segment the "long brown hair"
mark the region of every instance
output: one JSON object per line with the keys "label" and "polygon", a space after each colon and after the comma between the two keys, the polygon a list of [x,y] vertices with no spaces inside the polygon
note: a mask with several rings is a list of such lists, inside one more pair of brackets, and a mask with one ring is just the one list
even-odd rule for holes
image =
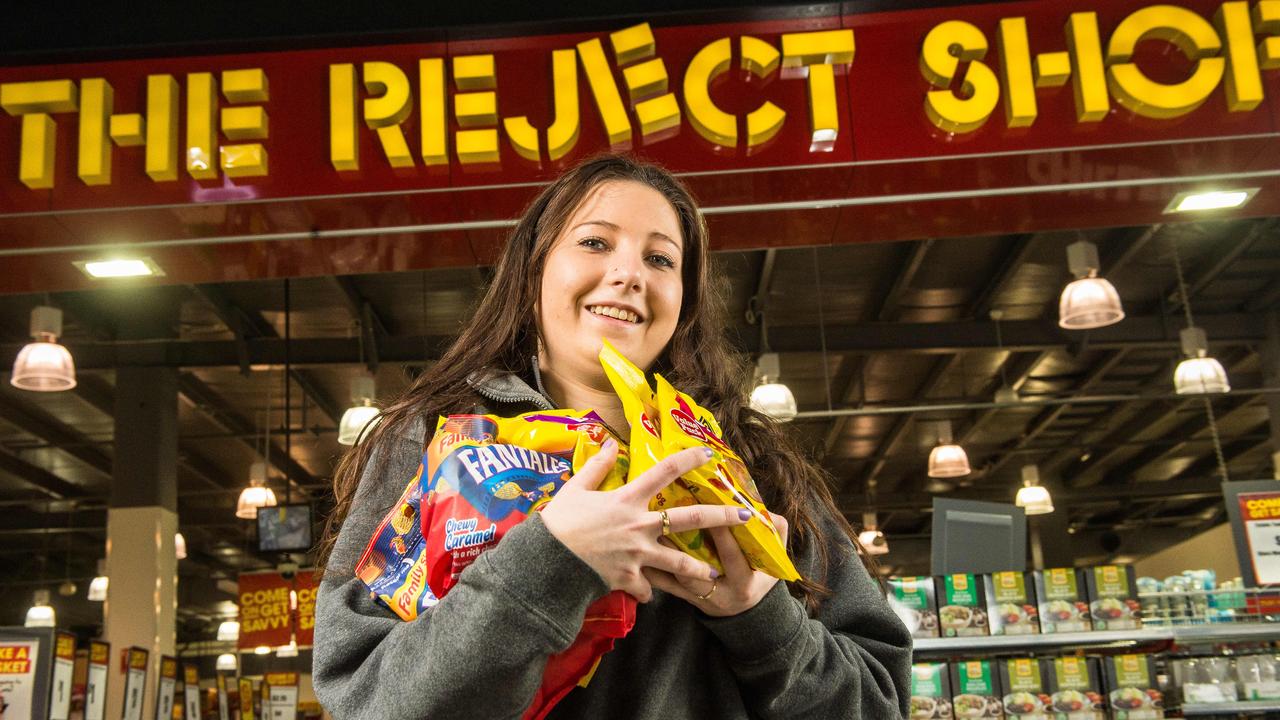
{"label": "long brown hair", "polygon": [[[731,351],[725,336],[722,279],[716,278],[714,288],[708,274],[709,251],[707,230],[693,197],[681,182],[663,168],[612,153],[592,158],[565,172],[533,200],[511,234],[487,290],[467,325],[442,357],[381,411],[381,421],[340,461],[334,476],[335,506],[318,549],[319,565],[325,565],[374,448],[415,419],[468,411],[481,401],[465,379],[477,369],[490,368],[531,378],[538,331],[533,311],[540,296],[543,265],[552,245],[584,198],[601,183],[612,181],[640,182],[662,194],[676,211],[683,235],[683,299],[677,328],[668,346],[652,367],[705,406],[721,421],[727,443],[742,456],[770,509],[788,519],[793,553],[812,545],[820,558],[819,576],[795,582],[791,592],[805,599],[812,612],[830,591],[821,582],[829,570],[831,540],[817,520],[820,512],[832,516],[866,563],[869,559],[858,544],[853,530],[835,505],[823,469],[806,456],[772,419],[752,409],[747,402],[751,370],[745,358]],[[379,470],[370,476],[381,481]]]}

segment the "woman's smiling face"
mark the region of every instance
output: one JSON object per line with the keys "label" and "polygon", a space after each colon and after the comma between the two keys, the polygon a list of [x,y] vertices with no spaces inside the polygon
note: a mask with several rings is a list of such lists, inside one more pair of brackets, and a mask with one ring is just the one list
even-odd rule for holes
{"label": "woman's smiling face", "polygon": [[683,239],[677,213],[662,194],[642,183],[622,180],[600,183],[587,194],[552,245],[543,268],[538,313],[539,331],[543,341],[543,359],[557,374],[598,386],[604,378],[597,356],[604,338],[640,368],[647,369],[666,348],[676,329],[683,296],[682,268]]}

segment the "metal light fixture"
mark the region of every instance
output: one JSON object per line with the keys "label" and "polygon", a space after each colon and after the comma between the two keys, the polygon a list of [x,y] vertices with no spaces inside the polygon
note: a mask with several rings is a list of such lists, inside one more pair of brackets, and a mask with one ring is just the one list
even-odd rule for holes
{"label": "metal light fixture", "polygon": [[1187,357],[1179,363],[1175,370],[1174,381],[1176,393],[1180,395],[1196,395],[1230,392],[1230,386],[1225,370],[1218,360],[1208,355],[1206,333],[1198,327],[1187,327],[1180,332],[1182,351]]}
{"label": "metal light fixture", "polygon": [[122,258],[88,261],[75,261],[72,263],[92,279],[110,279],[155,276],[163,276],[164,272],[147,256],[146,258]]}
{"label": "metal light fixture", "polygon": [[56,342],[62,331],[62,311],[48,306],[39,306],[32,309],[30,321],[30,333],[35,341],[23,347],[15,360],[10,382],[13,386],[24,390],[42,392],[52,392],[70,390],[76,386],[74,361],[68,350]]}
{"label": "metal light fixture", "polygon": [[234,672],[237,667],[237,659],[235,655],[230,653],[224,653],[217,657],[215,666],[216,670],[221,671]]}
{"label": "metal light fixture", "polygon": [[1247,203],[1261,188],[1254,187],[1244,189],[1202,192],[1188,191],[1177,193],[1163,212],[1165,213],[1186,212],[1199,212],[1238,208]]}
{"label": "metal light fixture", "polygon": [[776,380],[780,372],[780,363],[777,353],[762,353],[757,363],[756,372],[761,381],[752,391],[750,404],[753,409],[768,415],[781,422],[788,422],[796,416],[798,409],[793,393],[785,384],[770,381]]}
{"label": "metal light fixture", "polygon": [[221,623],[218,628],[216,637],[217,641],[234,642],[238,640],[239,636],[240,625],[238,621],[232,620],[226,620]]}
{"label": "metal light fixture", "polygon": [[1071,330],[1081,330],[1105,327],[1121,321],[1125,316],[1118,293],[1110,282],[1097,276],[1100,264],[1096,247],[1087,241],[1079,241],[1067,247],[1068,266],[1075,279],[1062,290],[1059,305],[1059,327]]}
{"label": "metal light fixture", "polygon": [[104,558],[98,561],[97,575],[92,580],[88,588],[87,597],[88,601],[101,602],[106,601],[109,584],[109,581],[106,573],[105,562]]}
{"label": "metal light fixture", "polygon": [[254,655],[263,655],[270,654],[273,649],[269,646],[265,645],[261,645],[254,648]]}
{"label": "metal light fixture", "polygon": [[1190,305],[1190,298],[1187,289],[1176,242],[1170,241],[1181,303],[1183,308],[1186,326],[1180,333],[1181,350],[1186,359],[1182,360],[1175,369],[1174,378],[1175,392],[1180,395],[1200,395],[1229,392],[1230,388],[1225,370],[1218,360],[1208,355],[1207,337],[1205,331],[1195,326]]}
{"label": "metal light fixture", "polygon": [[265,462],[256,462],[251,465],[250,472],[250,485],[243,490],[238,499],[235,514],[237,518],[246,519],[256,519],[258,508],[276,506],[277,502],[274,492],[266,486],[267,471]]}
{"label": "metal light fixture", "polygon": [[56,620],[55,610],[49,605],[49,592],[45,588],[34,591],[32,607],[27,611],[24,626],[30,628],[55,628]]}
{"label": "metal light fixture", "polygon": [[1054,508],[1050,494],[1047,488],[1039,484],[1038,468],[1034,465],[1025,465],[1022,469],[1023,486],[1018,490],[1015,501],[1015,505],[1023,508],[1027,515],[1034,515],[1047,514],[1053,512]]}
{"label": "metal light fixture", "polygon": [[353,406],[347,409],[340,420],[337,440],[341,445],[356,445],[364,433],[378,421],[379,410],[373,404],[375,393],[375,385],[374,378],[370,376],[360,376],[353,379],[351,385],[351,395]]}
{"label": "metal light fixture", "polygon": [[928,461],[928,476],[932,478],[950,478],[961,477],[969,474],[971,470],[967,454],[961,446],[953,442],[952,436],[951,423],[945,420],[936,422],[938,438],[936,446],[931,450]]}
{"label": "metal light fixture", "polygon": [[875,512],[863,512],[863,524],[864,528],[858,537],[859,543],[869,555],[883,555],[889,552],[887,540],[883,532],[878,529]]}
{"label": "metal light fixture", "polygon": [[175,533],[175,551],[176,559],[180,560],[188,558],[186,542],[184,537],[181,532]]}
{"label": "metal light fixture", "polygon": [[289,644],[276,648],[276,657],[281,658],[290,658],[298,656],[298,648],[296,638],[292,636],[291,637]]}

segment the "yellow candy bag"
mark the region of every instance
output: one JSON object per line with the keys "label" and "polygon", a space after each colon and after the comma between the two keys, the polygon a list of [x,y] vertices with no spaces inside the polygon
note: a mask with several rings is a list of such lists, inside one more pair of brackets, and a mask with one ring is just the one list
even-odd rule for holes
{"label": "yellow candy bag", "polygon": [[746,524],[730,527],[731,531],[751,566],[780,579],[790,581],[799,580],[799,575],[787,554],[785,544],[773,522],[743,461],[721,438],[721,431],[713,416],[689,397],[674,388],[660,374],[656,378],[662,442],[667,455],[692,447],[708,447],[714,452],[712,461],[681,476],[699,503],[736,506],[750,510],[753,516]]}
{"label": "yellow candy bag", "polygon": [[[653,510],[698,504],[717,504],[748,508],[754,515],[746,524],[731,529],[752,567],[784,580],[797,580],[799,576],[743,462],[722,440],[720,427],[712,415],[659,376],[657,397],[641,371],[605,341],[599,355],[605,373],[622,401],[625,414],[631,426],[629,481],[642,474],[666,456],[689,447],[706,447],[712,449],[714,462],[686,474],[657,493],[648,506]],[[709,538],[701,529],[672,535],[671,540],[681,550],[723,572],[724,568]]]}

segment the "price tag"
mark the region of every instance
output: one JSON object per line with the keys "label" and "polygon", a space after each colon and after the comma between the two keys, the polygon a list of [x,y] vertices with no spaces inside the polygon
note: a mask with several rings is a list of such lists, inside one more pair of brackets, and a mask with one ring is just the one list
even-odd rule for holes
{"label": "price tag", "polygon": [[57,633],[55,643],[55,656],[52,680],[50,711],[49,720],[68,720],[70,713],[71,692],[74,670],[75,640],[74,636],[64,633]]}
{"label": "price tag", "polygon": [[106,689],[108,677],[109,644],[91,641],[86,687],[85,714],[85,720],[105,720]]}

